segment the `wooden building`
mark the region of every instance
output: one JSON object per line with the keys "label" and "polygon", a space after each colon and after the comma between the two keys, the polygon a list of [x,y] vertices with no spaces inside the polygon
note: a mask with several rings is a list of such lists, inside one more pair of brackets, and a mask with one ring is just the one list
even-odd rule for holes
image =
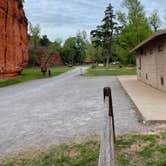
{"label": "wooden building", "polygon": [[140,80],[153,87],[163,91],[166,92],[166,30],[162,30],[157,32],[153,35],[134,48],[131,52],[136,52],[137,56],[137,74],[138,80]]}

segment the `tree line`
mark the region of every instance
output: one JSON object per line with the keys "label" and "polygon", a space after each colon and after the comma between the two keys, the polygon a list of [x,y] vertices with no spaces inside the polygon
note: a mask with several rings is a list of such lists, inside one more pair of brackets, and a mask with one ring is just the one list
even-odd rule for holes
{"label": "tree line", "polygon": [[72,65],[79,64],[83,64],[85,59],[86,59],[86,54],[87,46],[89,43],[88,38],[87,40],[87,35],[85,31],[80,31],[75,35],[77,36],[67,38],[63,44],[61,39],[57,39],[54,41],[49,40],[49,39],[47,36],[47,35],[40,36],[40,26],[38,25],[34,25],[30,24],[29,29],[28,40],[29,38],[29,45],[30,61],[30,65],[40,65],[39,58],[40,60],[42,56],[45,60],[47,59],[53,54],[57,52],[60,54],[63,61],[65,65],[69,64]]}
{"label": "tree line", "polygon": [[119,11],[114,11],[112,4],[109,4],[104,12],[104,18],[102,19],[101,24],[96,27],[96,29],[92,30],[90,34],[90,41],[88,40],[87,35],[85,31],[79,32],[73,37],[69,37],[62,45],[62,41],[58,39],[53,42],[48,39],[47,35],[40,36],[40,25],[34,25],[34,26],[30,24],[29,31],[30,59],[30,64],[36,64],[38,58],[37,49],[41,53],[43,49],[44,54],[49,57],[52,52],[59,52],[63,60],[64,64],[82,64],[85,62],[94,62],[103,63],[108,68],[110,61],[119,61],[123,64],[135,64],[135,57],[130,52],[130,50],[155,32],[159,30],[162,24],[161,19],[157,10],[154,10],[148,18],[145,12],[144,7],[139,0],[123,0],[122,6],[125,12]]}
{"label": "tree line", "polygon": [[[122,7],[125,12],[119,11],[115,12],[113,7],[112,4],[109,4],[105,11],[105,15],[100,25],[97,26],[96,29],[91,31],[91,37],[92,45],[97,49],[102,49],[103,58],[103,62],[104,62],[106,67],[107,67],[110,61],[119,61],[124,64],[134,64],[136,63],[135,58],[130,52],[130,50],[140,43],[155,32],[157,32],[161,27],[162,23],[158,10],[154,10],[149,17],[147,16],[145,12],[144,7],[139,0],[123,0]],[[98,54],[97,52],[96,55]]]}

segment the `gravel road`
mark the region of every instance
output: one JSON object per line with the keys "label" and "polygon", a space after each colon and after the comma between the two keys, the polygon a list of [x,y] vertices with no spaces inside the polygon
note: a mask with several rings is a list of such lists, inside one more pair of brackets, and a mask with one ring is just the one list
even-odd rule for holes
{"label": "gravel road", "polygon": [[19,150],[42,146],[50,144],[57,144],[70,140],[74,141],[80,139],[84,139],[88,136],[93,135],[99,135],[103,116],[103,87],[107,86],[111,86],[113,90],[113,99],[117,134],[122,134],[142,131],[147,129],[146,127],[138,123],[134,112],[131,106],[130,101],[122,89],[116,77],[83,77],[79,76],[80,72],[87,68],[77,68],[61,75],[53,78],[28,82],[4,88],[0,88],[0,154],[12,153]]}

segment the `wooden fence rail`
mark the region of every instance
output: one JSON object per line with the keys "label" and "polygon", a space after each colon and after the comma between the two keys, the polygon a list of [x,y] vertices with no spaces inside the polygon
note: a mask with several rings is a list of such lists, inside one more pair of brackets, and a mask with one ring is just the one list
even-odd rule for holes
{"label": "wooden fence rail", "polygon": [[104,113],[104,119],[103,123],[101,136],[100,151],[98,166],[115,166],[115,158],[114,145],[116,140],[115,137],[115,132],[114,119],[113,108],[112,101],[112,97],[111,88],[107,87],[105,88],[104,89]]}

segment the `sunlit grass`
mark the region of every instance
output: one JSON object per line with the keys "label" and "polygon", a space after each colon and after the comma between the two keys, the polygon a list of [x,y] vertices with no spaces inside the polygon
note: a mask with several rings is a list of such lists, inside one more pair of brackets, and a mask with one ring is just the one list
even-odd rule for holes
{"label": "sunlit grass", "polygon": [[[32,68],[28,67],[30,68],[25,68],[20,76],[19,76],[15,78],[4,80],[0,80],[0,87],[3,87],[11,85],[20,83],[32,80],[39,79],[48,78],[48,72],[44,78],[41,72],[41,69],[38,67],[30,67]],[[51,68],[52,77],[55,76],[59,75],[71,69],[72,68],[66,67],[51,67],[50,70]]]}

